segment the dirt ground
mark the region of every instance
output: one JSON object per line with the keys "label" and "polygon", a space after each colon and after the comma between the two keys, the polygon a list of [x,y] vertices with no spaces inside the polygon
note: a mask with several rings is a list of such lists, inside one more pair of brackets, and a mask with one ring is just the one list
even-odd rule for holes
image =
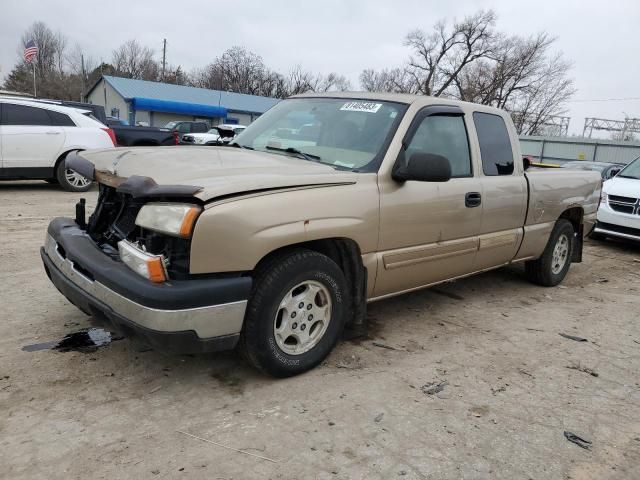
{"label": "dirt ground", "polygon": [[[586,243],[584,263],[573,265],[562,287],[546,289],[525,282],[520,267],[512,267],[370,305],[370,338],[342,342],[323,365],[300,377],[277,381],[256,373],[232,353],[203,356],[167,356],[124,338],[91,353],[21,350],[26,345],[57,340],[90,325],[87,317],[63,298],[46,278],[38,255],[48,221],[57,215],[73,216],[73,206],[81,195],[65,193],[43,182],[0,183],[0,479],[96,478],[121,479],[199,478],[225,479],[639,479],[640,470],[640,246],[622,242]],[[565,430],[592,442],[586,450],[565,439]],[[559,336],[559,332],[586,338],[585,343]],[[85,194],[90,205],[95,204],[96,191]]]}

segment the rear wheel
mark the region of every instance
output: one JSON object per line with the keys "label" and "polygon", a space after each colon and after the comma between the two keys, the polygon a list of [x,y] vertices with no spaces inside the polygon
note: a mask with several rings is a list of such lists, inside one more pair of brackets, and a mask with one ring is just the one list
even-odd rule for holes
{"label": "rear wheel", "polygon": [[65,168],[64,158],[59,164],[56,170],[56,179],[63,189],[70,192],[82,192],[90,190],[92,181],[72,170]]}
{"label": "rear wheel", "polygon": [[541,258],[531,261],[525,263],[525,271],[528,278],[531,282],[544,286],[556,286],[564,279],[569,269],[573,252],[574,241],[574,229],[572,224],[567,219],[561,219],[556,222]]}
{"label": "rear wheel", "polygon": [[314,367],[324,360],[336,344],[344,327],[346,312],[345,306],[347,287],[343,273],[335,262],[324,255],[310,250],[298,250],[275,257],[257,272],[253,290],[247,310],[240,344],[240,348],[247,359],[257,368],[276,377],[286,377],[304,372]]}

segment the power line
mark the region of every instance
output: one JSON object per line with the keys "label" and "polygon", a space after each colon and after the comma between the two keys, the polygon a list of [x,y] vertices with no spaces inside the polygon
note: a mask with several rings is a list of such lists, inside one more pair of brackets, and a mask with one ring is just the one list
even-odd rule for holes
{"label": "power line", "polygon": [[625,97],[624,98],[620,98],[598,99],[584,99],[570,100],[566,101],[569,103],[586,102],[598,102],[619,101],[636,101],[640,100],[640,97]]}

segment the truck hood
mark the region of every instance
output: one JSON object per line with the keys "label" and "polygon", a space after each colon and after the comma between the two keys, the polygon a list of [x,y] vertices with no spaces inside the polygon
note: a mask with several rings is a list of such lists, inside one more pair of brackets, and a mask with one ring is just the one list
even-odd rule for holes
{"label": "truck hood", "polygon": [[336,170],[330,166],[309,161],[293,156],[253,151],[245,149],[225,147],[168,146],[170,147],[142,147],[107,149],[81,152],[81,157],[92,163],[97,174],[105,173],[121,182],[133,177],[146,177],[145,181],[151,180],[160,186],[191,186],[195,197],[207,201],[218,197],[257,191],[291,188],[356,183],[358,173]]}
{"label": "truck hood", "polygon": [[603,191],[608,194],[636,198],[640,198],[640,180],[628,178],[614,177],[614,178],[606,181],[603,185]]}

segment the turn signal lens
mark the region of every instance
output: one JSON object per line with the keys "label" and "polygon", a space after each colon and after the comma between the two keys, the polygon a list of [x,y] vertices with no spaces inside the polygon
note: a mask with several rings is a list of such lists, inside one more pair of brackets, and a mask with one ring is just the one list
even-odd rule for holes
{"label": "turn signal lens", "polygon": [[191,236],[197,218],[201,211],[201,207],[196,205],[188,204],[154,203],[150,203],[143,206],[140,210],[136,218],[136,225],[158,232],[180,237],[187,238]]}
{"label": "turn signal lens", "polygon": [[132,244],[124,240],[117,243],[121,261],[135,272],[155,283],[161,283],[167,280],[166,271],[163,256],[150,254],[141,250]]}

